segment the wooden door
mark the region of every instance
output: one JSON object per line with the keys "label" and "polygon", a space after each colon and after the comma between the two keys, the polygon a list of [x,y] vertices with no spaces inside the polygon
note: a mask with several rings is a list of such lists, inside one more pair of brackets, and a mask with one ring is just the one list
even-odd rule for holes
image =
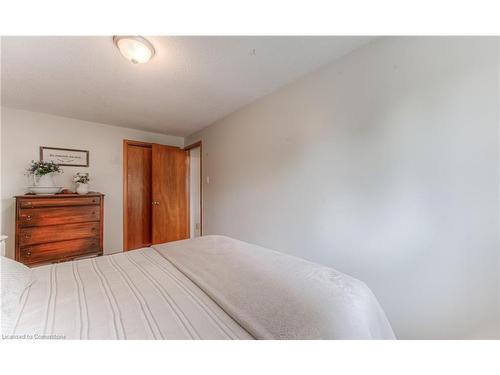
{"label": "wooden door", "polygon": [[153,200],[152,209],[152,243],[156,244],[189,238],[189,205],[188,182],[188,152],[175,147],[153,144],[152,149],[152,196]]}
{"label": "wooden door", "polygon": [[124,250],[130,250],[150,246],[152,242],[152,233],[151,229],[152,221],[152,174],[152,148],[151,144],[131,141],[124,141],[124,245]]}

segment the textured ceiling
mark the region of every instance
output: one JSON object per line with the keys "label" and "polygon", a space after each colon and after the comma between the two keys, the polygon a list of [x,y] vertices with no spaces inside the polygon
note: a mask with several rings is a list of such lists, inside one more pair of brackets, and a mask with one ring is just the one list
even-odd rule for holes
{"label": "textured ceiling", "polygon": [[157,55],[147,64],[133,65],[122,57],[110,37],[3,37],[1,47],[1,73],[2,105],[10,107],[53,114],[90,121],[181,136],[186,136],[212,123],[251,102],[343,55],[373,39],[369,37],[272,37],[259,36],[217,37],[147,37],[155,47]]}

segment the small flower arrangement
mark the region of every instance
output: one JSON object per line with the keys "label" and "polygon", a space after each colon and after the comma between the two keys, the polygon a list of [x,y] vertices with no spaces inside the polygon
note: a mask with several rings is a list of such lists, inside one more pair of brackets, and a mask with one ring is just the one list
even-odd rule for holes
{"label": "small flower arrangement", "polygon": [[73,177],[73,181],[78,184],[88,184],[90,180],[88,173],[78,173]]}
{"label": "small flower arrangement", "polygon": [[32,160],[30,166],[27,170],[27,175],[42,176],[52,173],[62,173],[62,170],[59,165],[51,161],[52,162],[36,161]]}

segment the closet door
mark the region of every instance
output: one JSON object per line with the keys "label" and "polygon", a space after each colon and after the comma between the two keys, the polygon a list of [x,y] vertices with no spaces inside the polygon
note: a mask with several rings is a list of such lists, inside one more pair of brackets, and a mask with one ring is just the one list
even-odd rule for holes
{"label": "closet door", "polygon": [[152,243],[155,244],[189,238],[189,221],[188,166],[189,160],[187,151],[175,147],[153,144],[152,147]]}
{"label": "closet door", "polygon": [[124,250],[130,250],[150,246],[152,242],[151,230],[152,208],[151,186],[152,180],[151,174],[152,170],[152,149],[150,144],[125,140],[124,145],[124,217]]}

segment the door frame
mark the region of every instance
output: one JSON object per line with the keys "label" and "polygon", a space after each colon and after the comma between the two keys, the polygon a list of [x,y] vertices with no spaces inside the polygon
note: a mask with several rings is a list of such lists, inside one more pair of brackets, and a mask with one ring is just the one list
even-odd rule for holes
{"label": "door frame", "polygon": [[[204,235],[203,234],[203,153],[202,140],[193,143],[189,145],[184,147],[184,150],[189,151],[188,158],[190,164],[191,162],[191,155],[190,150],[194,148],[200,147],[200,203],[199,201],[200,209],[200,236]],[[190,178],[188,180],[188,195],[190,200]],[[189,173],[190,171],[190,166],[189,167]],[[189,175],[190,176],[190,172]]]}
{"label": "door frame", "polygon": [[[123,214],[122,212],[123,220],[123,251],[129,251],[128,246],[128,180],[127,176],[128,170],[128,165],[127,150],[129,146],[135,146],[151,148],[155,143],[123,139],[123,158],[122,162],[123,166],[122,174],[123,186]],[[161,145],[168,147],[188,151],[191,149],[200,146],[200,235],[202,235],[203,224],[202,207],[202,188],[203,184],[202,179],[202,142],[200,141],[183,148],[169,145]],[[190,195],[190,178],[189,180],[190,173],[188,173],[186,185],[187,186],[188,208],[188,220],[190,217],[189,203]],[[190,153],[188,152],[188,162],[190,162]],[[189,235],[190,238],[190,226],[188,221]],[[190,170],[189,165],[186,167]]]}
{"label": "door frame", "polygon": [[133,140],[123,139],[123,170],[122,174],[123,182],[123,242],[123,251],[129,251],[128,246],[128,177],[128,146],[134,146],[152,148],[152,143],[137,141]]}

